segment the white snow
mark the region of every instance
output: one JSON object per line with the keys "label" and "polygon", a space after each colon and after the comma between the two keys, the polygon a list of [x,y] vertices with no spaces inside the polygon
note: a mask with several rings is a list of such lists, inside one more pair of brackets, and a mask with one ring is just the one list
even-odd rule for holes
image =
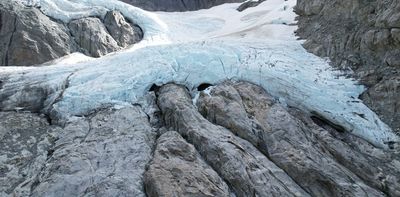
{"label": "white snow", "polygon": [[[260,85],[277,98],[289,105],[320,114],[334,123],[341,125],[347,130],[377,146],[385,148],[387,141],[399,141],[397,136],[380,120],[378,116],[362,103],[358,98],[365,88],[356,84],[355,80],[342,77],[340,72],[332,70],[327,61],[305,51],[294,35],[295,25],[293,9],[296,0],[268,0],[256,7],[241,12],[235,11],[239,4],[226,4],[209,9],[192,12],[174,13],[155,12],[150,13],[114,0],[40,0],[41,10],[48,15],[67,22],[80,17],[96,15],[102,17],[107,10],[119,10],[130,19],[136,22],[144,29],[145,38],[142,43],[129,49],[108,55],[98,59],[85,59],[68,64],[68,58],[58,62],[51,66],[34,68],[0,68],[0,72],[4,72],[16,80],[25,81],[48,78],[44,85],[57,89],[62,78],[72,73],[69,79],[69,87],[63,92],[63,99],[53,106],[55,111],[65,116],[84,115],[89,111],[107,104],[121,105],[138,102],[154,83],[159,85],[171,82],[184,84],[193,89],[203,83],[215,84],[227,79],[246,80]],[[25,77],[20,77],[23,71]]]}

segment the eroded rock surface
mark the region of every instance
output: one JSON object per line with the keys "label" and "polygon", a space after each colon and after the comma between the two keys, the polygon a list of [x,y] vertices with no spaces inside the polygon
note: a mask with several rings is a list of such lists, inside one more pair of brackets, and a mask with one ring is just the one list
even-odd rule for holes
{"label": "eroded rock surface", "polygon": [[[371,151],[370,155],[360,153],[341,141],[319,127],[308,127],[297,117],[290,114],[280,103],[276,101],[261,88],[251,84],[239,82],[241,83],[228,83],[219,85],[212,89],[210,95],[202,93],[198,102],[200,112],[212,122],[228,128],[237,135],[249,141],[294,179],[303,188],[313,196],[385,196],[381,191],[396,196],[400,190],[396,185],[399,181],[397,177],[400,172],[391,162],[396,163],[399,161],[390,156],[384,159],[379,158],[379,150],[358,141],[359,143],[351,145],[357,147],[361,145],[366,146],[365,150]],[[373,165],[385,166],[378,170]],[[365,161],[372,165],[362,165]],[[304,113],[301,117],[307,117]],[[358,159],[355,155],[359,155]]]}
{"label": "eroded rock surface", "polygon": [[171,131],[160,136],[157,142],[157,147],[154,153],[153,159],[150,164],[148,170],[145,175],[145,182],[147,195],[151,197],[166,196],[215,196],[226,197],[230,196],[229,189],[226,184],[213,169],[204,162],[195,148],[184,140],[177,132]]}
{"label": "eroded rock surface", "polygon": [[143,32],[141,28],[132,22],[128,22],[120,12],[114,11],[109,11],[104,20],[94,17],[84,18],[72,21],[68,24],[53,19],[45,15],[36,7],[27,7],[16,1],[0,1],[0,56],[1,66],[27,66],[39,64],[67,55],[74,52],[82,52],[90,56],[99,57],[129,46],[138,42],[143,38]]}
{"label": "eroded rock surface", "polygon": [[120,109],[114,109],[110,108],[102,110],[87,118],[78,118],[67,124],[56,143],[54,147],[51,155],[42,171],[39,175],[35,186],[32,191],[32,196],[56,196],[61,193],[65,196],[145,196],[143,185],[143,174],[145,170],[145,165],[150,161],[152,150],[155,140],[155,133],[150,126],[146,116],[137,105]]}
{"label": "eroded rock surface", "polygon": [[92,18],[85,18],[72,21],[68,24],[71,31],[71,33],[74,37],[79,46],[83,49],[85,54],[96,57],[99,57],[111,52],[115,51],[119,49],[118,43],[115,41],[111,35],[107,33],[107,29],[99,18],[90,17]]}
{"label": "eroded rock surface", "polygon": [[328,57],[332,60],[333,64],[342,69],[354,71],[354,75],[359,78],[368,89],[361,97],[369,107],[377,112],[385,122],[400,133],[400,105],[399,101],[400,93],[398,89],[399,85],[397,78],[400,73],[400,41],[399,37],[400,27],[400,0],[394,0],[383,1],[377,0],[367,1],[353,0],[346,1],[336,0],[332,1],[318,0],[298,0],[295,11],[299,15],[297,35],[304,39],[308,40],[303,44],[309,51],[321,56]]}
{"label": "eroded rock surface", "polygon": [[[393,145],[391,151],[377,148],[365,141],[340,129],[340,125],[335,125],[312,112],[303,111],[280,103],[259,86],[245,82],[226,81],[220,84],[201,91],[195,106],[187,88],[183,86],[170,84],[152,89],[139,105],[109,106],[91,112],[82,117],[64,116],[63,127],[49,124],[58,122],[55,115],[50,122],[46,116],[25,112],[0,112],[0,150],[6,154],[0,156],[0,195],[6,196],[105,196],[250,196],[400,196],[400,155],[398,147]],[[43,95],[44,100],[50,99]],[[42,113],[49,112],[42,109]]]}
{"label": "eroded rock surface", "polygon": [[153,147],[155,142],[155,133],[147,120],[147,117],[138,106],[128,106],[121,109],[108,108],[98,111],[86,118],[80,117],[72,117],[64,128],[49,125],[46,119],[37,115],[28,113],[0,112],[1,153],[5,153],[0,158],[0,196],[132,196],[145,196],[143,181],[143,174],[145,170],[145,165],[150,161]]}
{"label": "eroded rock surface", "polygon": [[49,18],[36,8],[23,6],[15,1],[0,1],[0,55],[1,65],[9,65],[20,66],[38,64],[66,55],[77,50],[76,45],[69,35],[69,30],[62,24]]}
{"label": "eroded rock surface", "polygon": [[0,112],[0,188],[0,196],[12,196],[12,194],[16,196],[28,196],[30,192],[30,188],[33,182],[34,177],[38,174],[46,163],[47,159],[48,151],[52,146],[57,137],[60,130],[58,127],[50,126],[45,117],[32,113]]}
{"label": "eroded rock surface", "polygon": [[134,44],[142,40],[143,36],[143,32],[142,30],[138,25],[134,24],[128,22],[120,12],[115,11],[111,11],[106,14],[106,15],[104,19],[104,24],[106,28],[110,34],[118,44],[119,46],[124,47]]}
{"label": "eroded rock surface", "polygon": [[197,109],[193,106],[191,98],[184,87],[170,84],[162,87],[159,93],[158,102],[160,106],[166,126],[176,130],[189,142],[192,143],[203,157],[232,188],[237,196],[269,196],[273,195],[282,196],[308,196],[308,194],[291,179],[283,170],[278,167],[259,151],[249,142],[234,135],[226,128],[214,125],[201,116]]}

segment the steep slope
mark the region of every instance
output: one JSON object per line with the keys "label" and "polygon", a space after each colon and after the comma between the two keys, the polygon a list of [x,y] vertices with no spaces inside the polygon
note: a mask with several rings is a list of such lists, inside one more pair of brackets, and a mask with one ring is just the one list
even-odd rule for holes
{"label": "steep slope", "polygon": [[296,34],[302,38],[308,40],[303,44],[309,51],[320,56],[329,57],[336,67],[351,71],[348,73],[359,79],[369,89],[361,95],[362,100],[382,117],[383,120],[398,132],[400,132],[400,87],[400,36],[400,1],[396,0],[382,1],[378,0],[368,1],[353,0],[349,1],[336,0],[332,1],[318,0],[299,0],[295,10],[299,17],[299,28]]}

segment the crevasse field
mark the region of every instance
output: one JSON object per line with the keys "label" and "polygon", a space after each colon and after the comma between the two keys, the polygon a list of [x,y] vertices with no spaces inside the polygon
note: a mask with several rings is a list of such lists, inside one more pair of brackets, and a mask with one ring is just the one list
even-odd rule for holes
{"label": "crevasse field", "polygon": [[295,14],[293,10],[296,0],[269,0],[254,8],[250,8],[240,13],[236,9],[240,4],[226,4],[209,9],[192,12],[174,13],[155,12],[150,13],[115,0],[38,0],[36,1],[22,1],[27,4],[37,6],[47,15],[65,22],[87,16],[104,16],[108,10],[119,10],[129,19],[136,22],[145,32],[144,40],[128,49],[96,59],[87,57],[81,54],[73,54],[41,67],[1,67],[0,73],[7,74],[11,80],[20,83],[30,83],[51,88],[55,91],[45,102],[49,105],[55,103],[52,110],[66,119],[75,115],[83,115],[92,110],[107,104],[121,105],[139,102],[153,84],[159,85],[171,82],[183,84],[192,89],[203,83],[215,84],[228,79],[248,81],[260,85],[283,103],[300,108],[319,115],[334,123],[341,125],[347,130],[379,147],[386,147],[385,141],[397,141],[397,136],[357,97],[365,90],[354,79],[343,77],[343,73],[333,70],[327,61],[307,52],[301,45],[303,41],[297,40],[294,34],[296,29]]}

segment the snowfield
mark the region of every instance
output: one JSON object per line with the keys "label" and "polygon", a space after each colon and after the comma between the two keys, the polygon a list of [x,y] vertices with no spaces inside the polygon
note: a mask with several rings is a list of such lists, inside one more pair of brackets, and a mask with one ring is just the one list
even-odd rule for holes
{"label": "snowfield", "polygon": [[[104,16],[107,10],[119,10],[129,19],[138,23],[144,30],[145,36],[142,42],[128,49],[96,59],[79,54],[75,54],[53,62],[49,66],[37,67],[1,67],[0,74],[21,85],[17,88],[23,89],[23,84],[37,82],[36,85],[54,90],[54,92],[46,102],[53,112],[67,119],[71,116],[86,114],[90,111],[108,104],[123,105],[139,102],[153,84],[161,85],[171,82],[183,84],[192,89],[203,83],[215,84],[228,79],[245,80],[262,86],[272,95],[289,105],[317,114],[334,123],[342,126],[349,132],[366,140],[379,147],[386,148],[389,141],[399,141],[398,137],[381,121],[377,115],[362,103],[357,97],[365,90],[355,80],[343,77],[341,73],[332,69],[326,60],[309,53],[301,46],[302,42],[297,40],[294,34],[296,28],[293,9],[296,0],[268,0],[256,7],[241,12],[235,11],[239,4],[226,4],[209,9],[192,12],[174,13],[155,12],[151,13],[115,0],[40,0],[33,3],[46,14],[65,22],[87,16]],[[67,83],[67,89],[62,90]]]}

